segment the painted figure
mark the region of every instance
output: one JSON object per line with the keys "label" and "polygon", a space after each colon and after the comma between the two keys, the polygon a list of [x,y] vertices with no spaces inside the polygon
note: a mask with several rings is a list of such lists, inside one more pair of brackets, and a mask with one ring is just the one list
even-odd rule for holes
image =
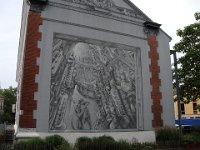
{"label": "painted figure", "polygon": [[72,128],[76,130],[80,130],[84,129],[88,130],[91,129],[91,123],[90,114],[88,108],[89,102],[87,102],[82,99],[79,100],[77,105],[75,105],[74,112],[74,113],[71,124],[72,124]]}

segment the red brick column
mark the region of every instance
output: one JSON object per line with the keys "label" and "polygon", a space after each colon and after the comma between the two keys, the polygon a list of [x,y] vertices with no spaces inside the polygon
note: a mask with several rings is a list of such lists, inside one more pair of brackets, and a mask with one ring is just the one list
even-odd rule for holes
{"label": "red brick column", "polygon": [[163,121],[161,117],[162,110],[161,101],[162,97],[162,93],[160,91],[161,80],[159,79],[160,67],[158,64],[159,56],[159,54],[157,50],[158,44],[156,37],[157,36],[153,34],[148,36],[148,42],[150,49],[149,53],[149,57],[151,61],[150,65],[149,66],[149,70],[151,74],[150,83],[152,87],[151,95],[152,103],[153,101],[152,108],[153,118],[152,123],[152,127],[162,127],[163,125]]}
{"label": "red brick column", "polygon": [[22,85],[21,96],[20,109],[22,110],[22,114],[19,119],[19,127],[22,128],[36,128],[36,119],[34,119],[33,114],[34,110],[38,109],[37,108],[37,104],[35,99],[34,98],[34,94],[38,89],[38,85],[35,81],[35,77],[38,73],[39,71],[39,67],[36,63],[37,57],[41,56],[40,55],[40,50],[38,47],[38,42],[41,38],[41,34],[39,31],[39,27],[42,23],[42,19],[40,14],[41,13],[37,12],[30,11],[28,17],[27,30],[25,46],[24,55],[23,68]]}

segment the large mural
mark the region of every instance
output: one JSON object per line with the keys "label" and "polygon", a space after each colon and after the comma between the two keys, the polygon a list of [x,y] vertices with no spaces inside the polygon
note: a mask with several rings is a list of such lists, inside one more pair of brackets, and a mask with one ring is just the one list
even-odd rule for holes
{"label": "large mural", "polygon": [[52,56],[51,81],[50,95],[51,95],[50,103],[49,130],[112,130],[135,129],[137,128],[137,119],[136,96],[136,70],[137,66],[136,55],[136,51],[129,47],[117,44],[96,41],[80,40],[79,38],[75,39],[63,39],[55,36],[53,41]]}

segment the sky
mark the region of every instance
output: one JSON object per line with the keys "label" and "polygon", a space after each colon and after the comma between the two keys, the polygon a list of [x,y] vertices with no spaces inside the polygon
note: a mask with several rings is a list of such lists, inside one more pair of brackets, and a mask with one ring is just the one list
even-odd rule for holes
{"label": "sky", "polygon": [[[7,0],[1,2],[0,9],[0,40],[0,88],[7,88],[10,86],[16,87],[17,85],[15,80],[16,76],[17,58],[18,49],[20,33],[21,22],[22,4],[22,0]],[[161,28],[170,36],[172,37],[172,41],[170,43],[170,48],[172,49],[174,44],[180,40],[176,35],[176,30],[183,27],[187,25],[195,22],[194,15],[195,12],[200,11],[200,0],[142,0],[130,0],[141,10],[150,18],[155,22],[162,24]]]}

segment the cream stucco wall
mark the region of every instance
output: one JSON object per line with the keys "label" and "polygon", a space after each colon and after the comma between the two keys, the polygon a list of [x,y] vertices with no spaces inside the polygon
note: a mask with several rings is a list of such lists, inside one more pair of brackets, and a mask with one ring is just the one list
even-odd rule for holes
{"label": "cream stucco wall", "polygon": [[[200,115],[200,112],[197,110],[195,114],[194,111],[193,104],[196,103],[198,105],[200,105],[200,100],[195,101],[197,102],[191,102],[187,104],[184,104],[184,108],[185,112],[184,110],[185,114],[182,115]],[[179,115],[178,114],[178,106],[177,102],[178,101],[174,102],[174,106],[175,116]]]}

